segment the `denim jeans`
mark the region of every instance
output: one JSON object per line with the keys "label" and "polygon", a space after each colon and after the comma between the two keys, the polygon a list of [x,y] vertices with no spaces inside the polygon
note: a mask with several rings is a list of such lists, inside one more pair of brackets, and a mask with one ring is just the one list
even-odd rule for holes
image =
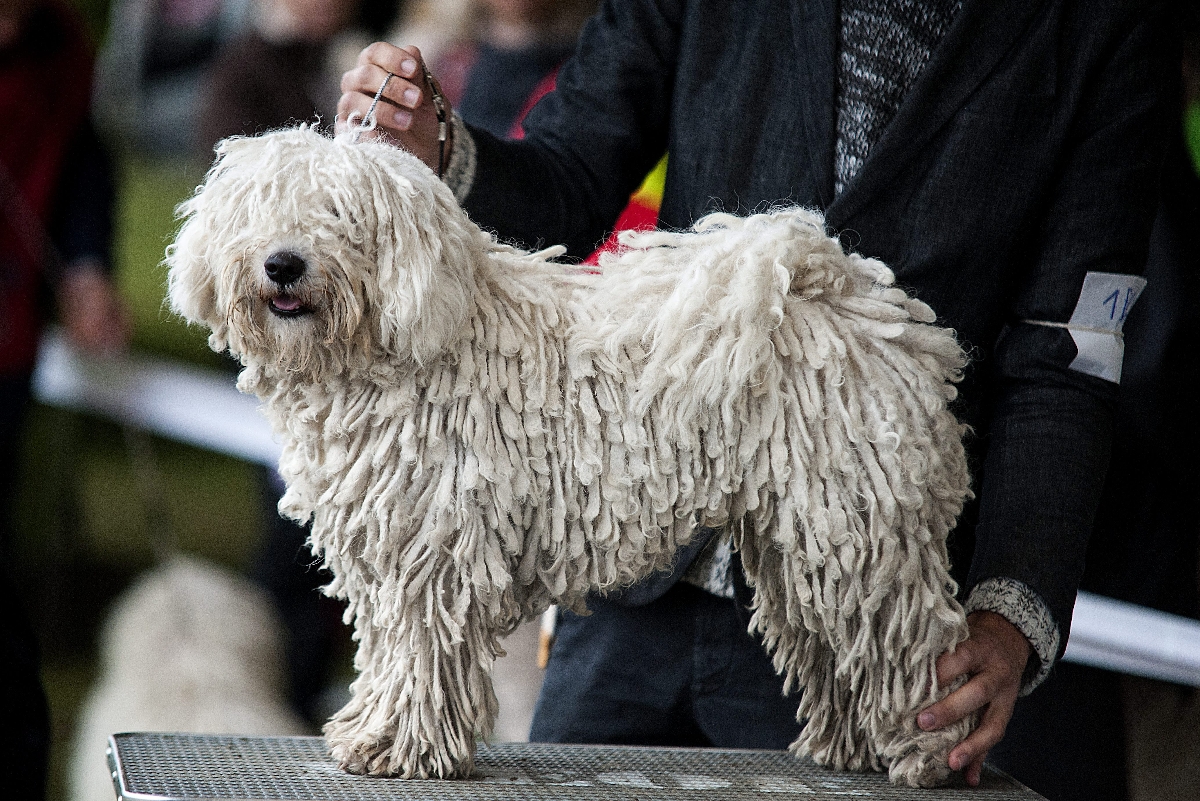
{"label": "denim jeans", "polygon": [[541,742],[783,749],[799,735],[800,727],[795,718],[799,696],[783,696],[782,684],[758,638],[747,634],[748,611],[734,600],[722,599],[681,581],[649,604],[632,606],[597,597],[589,599],[590,616],[560,611],[555,641],[531,728],[531,740]]}

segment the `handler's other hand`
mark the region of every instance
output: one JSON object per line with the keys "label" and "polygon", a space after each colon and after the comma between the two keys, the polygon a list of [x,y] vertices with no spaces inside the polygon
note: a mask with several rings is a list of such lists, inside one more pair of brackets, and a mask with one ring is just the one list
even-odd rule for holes
{"label": "handler's other hand", "polygon": [[[337,108],[336,129],[339,134],[349,129],[351,114],[355,125],[360,123],[370,108],[373,99],[389,72],[396,76],[389,80],[375,112],[377,127],[364,137],[382,139],[410,151],[432,169],[437,171],[439,155],[437,114],[431,99],[431,90],[425,78],[425,69],[419,49],[412,46],[402,48],[378,41],[364,49],[359,55],[356,66],[342,75],[340,87],[342,92]],[[449,161],[450,141],[446,145],[445,162]]]}
{"label": "handler's other hand", "polygon": [[981,611],[968,617],[971,636],[954,651],[943,654],[937,661],[938,683],[947,687],[961,674],[970,677],[964,685],[918,715],[918,727],[927,731],[950,725],[978,710],[983,710],[979,727],[950,752],[948,759],[951,770],[966,770],[967,784],[978,786],[984,760],[990,749],[1002,739],[1019,693],[1022,678],[1031,650],[1028,640],[1006,619],[993,612]]}
{"label": "handler's other hand", "polygon": [[131,326],[128,312],[110,277],[101,270],[98,264],[84,261],[75,263],[64,275],[58,289],[59,316],[69,340],[75,345],[95,356],[107,356],[127,350],[131,336]]}

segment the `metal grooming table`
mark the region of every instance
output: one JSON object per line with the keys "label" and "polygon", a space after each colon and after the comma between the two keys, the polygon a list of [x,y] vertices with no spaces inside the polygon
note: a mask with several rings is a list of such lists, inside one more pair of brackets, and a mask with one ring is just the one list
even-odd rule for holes
{"label": "metal grooming table", "polygon": [[262,799],[272,801],[559,801],[825,801],[859,799],[886,801],[1020,801],[1043,798],[1010,778],[987,767],[978,789],[962,785],[932,790],[892,787],[883,775],[834,772],[794,758],[783,752],[536,744],[479,744],[473,777],[456,781],[365,778],[344,773],[331,760],[320,737],[250,737],[126,732],[110,738],[109,763],[119,801],[200,801]]}

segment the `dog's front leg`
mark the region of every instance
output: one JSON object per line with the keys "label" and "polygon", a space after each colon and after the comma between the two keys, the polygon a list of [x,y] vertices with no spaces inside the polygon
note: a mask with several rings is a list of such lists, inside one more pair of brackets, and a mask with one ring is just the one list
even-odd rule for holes
{"label": "dog's front leg", "polygon": [[479,611],[479,603],[453,604],[452,580],[445,573],[429,585],[411,589],[400,619],[390,619],[366,601],[357,607],[356,630],[359,646],[354,664],[360,673],[351,687],[352,700],[325,725],[324,732],[334,759],[350,773],[411,778],[446,778],[466,776],[471,773],[476,737],[490,733],[498,708],[489,673],[498,645]]}

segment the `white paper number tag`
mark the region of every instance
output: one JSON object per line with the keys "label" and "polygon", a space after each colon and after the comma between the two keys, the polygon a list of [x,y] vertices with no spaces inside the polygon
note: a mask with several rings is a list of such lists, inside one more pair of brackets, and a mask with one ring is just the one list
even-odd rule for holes
{"label": "white paper number tag", "polygon": [[1078,353],[1068,368],[1116,383],[1120,382],[1124,349],[1122,325],[1147,283],[1143,277],[1116,273],[1087,272],[1074,312],[1066,326],[1076,345]]}

